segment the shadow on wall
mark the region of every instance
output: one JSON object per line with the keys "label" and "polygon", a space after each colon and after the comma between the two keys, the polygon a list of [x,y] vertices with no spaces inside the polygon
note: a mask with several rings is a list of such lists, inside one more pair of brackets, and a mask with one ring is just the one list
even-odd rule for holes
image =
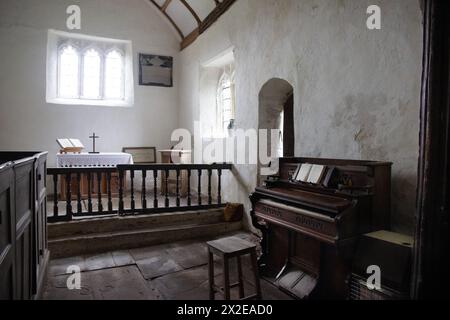
{"label": "shadow on wall", "polygon": [[253,190],[250,188],[252,187],[247,184],[246,184],[245,180],[241,175],[235,166],[233,166],[232,173],[234,178],[235,178],[239,188],[245,190],[245,192],[249,195],[255,190]]}
{"label": "shadow on wall", "polygon": [[252,208],[249,199],[250,194],[254,192],[253,187],[248,184],[243,176],[241,175],[237,166],[233,166],[233,168],[231,172],[234,179],[237,184],[237,193],[238,195],[236,199],[238,203],[242,203],[244,205],[244,209],[246,213],[243,218],[243,223],[244,229],[254,233],[259,233],[253,226],[251,222],[250,212]]}

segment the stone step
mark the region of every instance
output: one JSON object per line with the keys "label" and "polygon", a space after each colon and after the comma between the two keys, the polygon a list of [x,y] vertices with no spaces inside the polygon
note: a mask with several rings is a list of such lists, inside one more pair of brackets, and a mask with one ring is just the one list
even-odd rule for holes
{"label": "stone step", "polygon": [[219,209],[161,214],[132,216],[119,217],[119,216],[101,218],[78,220],[67,222],[53,223],[48,225],[48,236],[50,240],[67,237],[73,237],[85,235],[90,235],[100,233],[108,233],[128,230],[132,231],[169,226],[219,223],[224,221],[224,208]]}
{"label": "stone step", "polygon": [[144,247],[184,240],[197,239],[208,237],[218,236],[232,232],[242,230],[242,222],[220,222],[217,223],[169,226],[164,226],[155,228],[112,232],[106,232],[88,235],[82,235],[50,239],[48,243],[52,259],[89,254],[93,254],[98,253]]}

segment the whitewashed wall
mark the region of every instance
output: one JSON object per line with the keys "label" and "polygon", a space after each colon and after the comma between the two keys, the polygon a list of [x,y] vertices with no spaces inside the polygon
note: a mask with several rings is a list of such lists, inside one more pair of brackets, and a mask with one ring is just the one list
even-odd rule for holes
{"label": "whitewashed wall", "polygon": [[[393,161],[393,225],[395,230],[410,233],[413,228],[418,150],[422,27],[419,0],[263,0],[238,0],[227,13],[192,45],[180,54],[180,126],[193,130],[193,122],[200,119],[200,65],[233,45],[235,49],[237,101],[237,127],[246,129],[258,127],[258,95],[263,85],[272,78],[286,79],[294,88],[296,155],[301,156],[380,160]],[[248,195],[256,185],[256,166],[238,166],[235,175],[241,183],[235,188],[235,178],[227,178],[223,187],[227,200],[244,202],[249,209]],[[378,3],[382,10],[382,31],[370,31],[366,28],[367,6]]]}
{"label": "whitewashed wall", "polygon": [[[123,146],[147,146],[168,147],[171,131],[178,126],[193,130],[193,122],[201,118],[200,103],[201,65],[234,45],[237,88],[237,128],[258,128],[258,95],[264,84],[272,78],[286,79],[294,88],[296,139],[296,156],[386,160],[393,161],[393,222],[395,230],[412,232],[417,168],[422,26],[419,0],[317,0],[238,0],[227,13],[191,46],[179,53],[179,40],[166,21],[144,0],[1,0],[0,6],[0,150],[50,150],[50,165],[54,164],[53,154],[57,152],[56,137],[78,137],[89,147],[89,134],[95,130],[101,137],[98,146],[101,151],[120,151]],[[76,32],[105,37],[132,40],[135,60],[138,52],[172,55],[175,59],[175,88],[142,87],[137,85],[138,69],[135,61],[135,106],[131,108],[82,107],[45,104],[45,76],[47,28],[65,30],[66,7],[78,3],[82,10],[82,30]],[[227,200],[243,202],[249,208],[248,195],[256,185],[256,166],[237,165],[233,176],[226,175],[223,188]],[[378,3],[382,10],[382,31],[370,31],[365,27],[367,6]]]}
{"label": "whitewashed wall", "polygon": [[[55,165],[55,154],[58,149],[55,139],[65,137],[80,138],[90,151],[91,145],[89,136],[94,131],[102,137],[98,142],[98,150],[106,152],[118,152],[125,146],[155,146],[159,148],[166,148],[170,146],[170,134],[178,125],[178,75],[174,74],[175,88],[138,86],[138,53],[149,53],[174,56],[175,70],[178,70],[179,39],[166,22],[147,1],[139,0],[1,0],[0,7],[0,150],[49,150],[49,165]],[[91,35],[119,39],[131,40],[133,44],[135,105],[131,108],[53,105],[45,102],[46,82],[47,29],[66,30],[66,8],[75,3],[81,7],[82,29],[75,32]]]}

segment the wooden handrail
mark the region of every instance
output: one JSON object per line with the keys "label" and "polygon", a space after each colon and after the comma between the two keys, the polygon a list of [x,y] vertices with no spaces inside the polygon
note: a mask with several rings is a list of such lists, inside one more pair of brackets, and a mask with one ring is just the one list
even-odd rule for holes
{"label": "wooden handrail", "polygon": [[[177,164],[119,165],[115,167],[79,167],[47,168],[47,175],[52,177],[54,185],[53,216],[48,218],[48,222],[69,221],[76,217],[91,217],[109,215],[133,215],[198,210],[222,207],[222,175],[225,170],[232,170],[232,164],[218,164]],[[212,183],[213,173],[217,173],[217,197],[213,200]],[[60,214],[58,205],[61,201],[65,202],[66,214]],[[181,191],[182,174],[186,180],[187,190]],[[153,189],[147,187],[147,178],[153,178]],[[198,183],[192,183],[191,179],[196,172],[198,179]],[[202,181],[205,172],[207,186],[202,189]],[[114,192],[117,197],[116,208],[114,208],[113,196]],[[135,180],[142,176],[142,182],[140,186]],[[172,186],[173,191],[169,192],[169,179]],[[129,191],[127,199],[127,180],[129,184]],[[177,173],[172,177],[168,178],[172,172]],[[58,186],[61,182],[60,192],[58,194]],[[182,204],[182,197],[187,198]],[[202,202],[202,197],[208,200]],[[72,204],[76,200],[76,207]],[[173,203],[169,200],[172,196]],[[197,190],[191,190],[191,186]],[[137,192],[141,192],[140,198]],[[62,201],[57,195],[61,195]],[[202,190],[208,193],[203,194]]]}
{"label": "wooden handrail", "polygon": [[97,173],[110,173],[117,172],[117,167],[66,167],[62,168],[47,168],[47,175],[51,176],[56,174],[57,175],[62,175],[70,173],[70,174],[74,174],[81,173],[79,174],[92,173],[90,174]]}
{"label": "wooden handrail", "polygon": [[170,170],[168,171],[185,170],[232,170],[232,164],[219,164],[213,163],[215,164],[155,164],[141,165],[137,164],[135,165],[118,165],[117,168],[118,170],[131,171],[129,170],[140,171],[144,170],[151,171],[156,170],[161,171]]}

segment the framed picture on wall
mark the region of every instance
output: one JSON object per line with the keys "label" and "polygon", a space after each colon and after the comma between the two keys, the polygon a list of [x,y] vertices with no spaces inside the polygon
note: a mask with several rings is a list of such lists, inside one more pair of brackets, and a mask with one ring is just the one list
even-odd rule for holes
{"label": "framed picture on wall", "polygon": [[144,54],[140,53],[139,56],[139,85],[148,86],[173,87],[173,57],[148,54]]}
{"label": "framed picture on wall", "polygon": [[133,158],[133,163],[136,164],[153,164],[157,162],[157,160],[156,156],[157,156],[155,147],[126,147],[121,150],[125,153],[131,154]]}

